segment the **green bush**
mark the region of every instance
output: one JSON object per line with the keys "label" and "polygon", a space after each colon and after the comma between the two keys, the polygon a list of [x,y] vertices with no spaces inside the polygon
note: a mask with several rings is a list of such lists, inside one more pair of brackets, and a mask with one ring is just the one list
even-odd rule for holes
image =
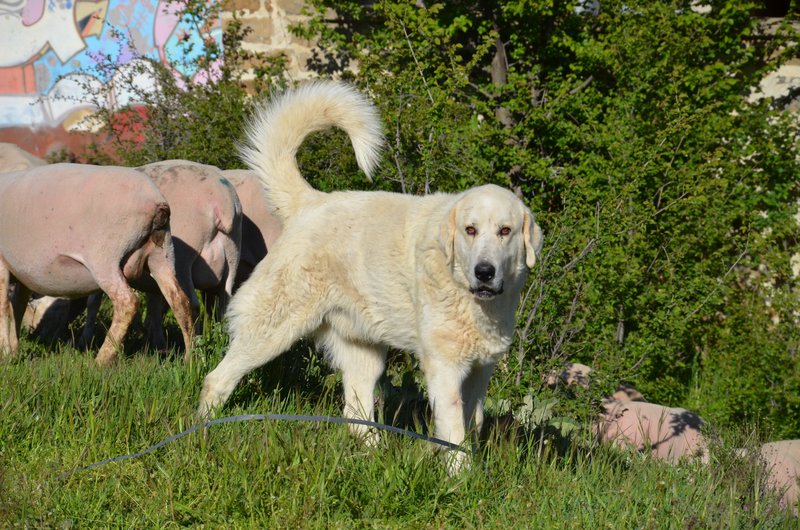
{"label": "green bush", "polygon": [[[688,406],[720,425],[759,421],[779,437],[800,437],[800,385],[797,280],[790,271],[790,257],[797,251],[798,151],[795,118],[768,102],[748,103],[746,99],[759,80],[797,50],[796,37],[787,24],[768,37],[752,15],[759,4],[711,0],[707,14],[693,11],[689,1],[658,2],[603,0],[598,15],[576,11],[576,2],[524,1],[434,3],[388,0],[373,2],[312,0],[308,21],[293,31],[320,44],[309,65],[325,76],[335,74],[353,81],[370,94],[384,115],[388,153],[373,184],[357,173],[348,141],[338,132],[312,137],[298,157],[313,186],[326,190],[346,188],[383,189],[419,194],[437,190],[453,191],[491,181],[511,188],[531,205],[546,233],[545,248],[519,312],[519,337],[493,383],[492,395],[518,401],[540,390],[542,372],[571,359],[592,365],[606,376],[605,391],[621,378],[636,385],[650,401]],[[239,165],[235,145],[253,101],[241,83],[241,67],[256,62],[264,88],[283,83],[279,63],[244,56],[240,44],[246,28],[233,23],[226,33],[224,74],[219,82],[180,90],[169,75],[163,79],[163,91],[147,100],[149,120],[142,123],[143,145],[118,143],[125,161],[132,164],[167,158],[188,158],[228,168]],[[331,7],[339,15],[334,26],[328,18]]]}
{"label": "green bush", "polygon": [[[522,394],[539,386],[541,369],[569,360],[580,360],[633,383],[651,400],[673,405],[689,404],[716,422],[764,421],[781,436],[800,436],[795,279],[789,271],[789,258],[797,249],[797,145],[795,120],[766,102],[748,104],[745,98],[762,77],[795,50],[788,26],[766,38],[752,14],[757,4],[709,1],[710,13],[696,13],[687,2],[602,2],[598,15],[576,14],[575,3],[508,1],[417,4],[390,0],[370,3],[318,0],[316,16],[298,33],[320,37],[321,57],[334,58],[339,66],[358,63],[356,79],[384,110],[390,147],[380,178],[399,183],[399,190],[416,193],[432,189],[457,190],[477,183],[496,182],[513,188],[531,204],[546,232],[544,255],[520,314],[520,338],[504,368]],[[321,15],[327,7],[338,11],[343,25],[330,27]],[[330,71],[331,62],[316,65]]]}

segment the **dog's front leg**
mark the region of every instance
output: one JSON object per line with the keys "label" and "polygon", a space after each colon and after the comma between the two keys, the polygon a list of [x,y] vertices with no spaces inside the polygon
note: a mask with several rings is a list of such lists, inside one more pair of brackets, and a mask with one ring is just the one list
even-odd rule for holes
{"label": "dog's front leg", "polygon": [[[422,365],[426,378],[429,397],[434,416],[434,433],[436,437],[456,445],[460,445],[465,441],[464,402],[462,394],[462,387],[470,368],[470,366],[441,360],[426,358]],[[468,464],[469,458],[467,453],[459,450],[446,451],[448,471],[451,475],[456,473]]]}

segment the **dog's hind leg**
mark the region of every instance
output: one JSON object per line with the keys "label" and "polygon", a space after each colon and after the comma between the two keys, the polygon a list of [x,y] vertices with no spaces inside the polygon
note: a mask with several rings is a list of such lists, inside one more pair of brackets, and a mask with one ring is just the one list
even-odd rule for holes
{"label": "dog's hind leg", "polygon": [[[341,370],[343,375],[344,398],[345,402],[343,416],[347,418],[374,421],[375,387],[385,368],[386,348],[378,345],[346,339],[330,327],[326,326],[317,333],[317,343],[322,346],[328,359],[333,367]],[[369,446],[373,446],[380,440],[377,432],[365,425],[350,424],[350,431],[360,438]]]}
{"label": "dog's hind leg", "polygon": [[204,420],[209,418],[213,410],[219,408],[229,397],[242,377],[275,358],[289,348],[303,334],[297,333],[289,333],[292,326],[278,326],[264,335],[236,334],[231,334],[231,341],[227,352],[215,369],[207,375],[204,381],[197,413],[198,417]]}
{"label": "dog's hind leg", "polygon": [[199,418],[207,419],[213,410],[221,406],[228,398],[244,375],[272,360],[291,347],[293,343],[321,325],[321,316],[307,313],[308,308],[316,306],[312,297],[294,296],[287,293],[288,287],[268,273],[261,277],[267,279],[263,284],[252,280],[242,288],[232,300],[227,314],[231,338],[228,350],[216,368],[205,377],[197,413]]}

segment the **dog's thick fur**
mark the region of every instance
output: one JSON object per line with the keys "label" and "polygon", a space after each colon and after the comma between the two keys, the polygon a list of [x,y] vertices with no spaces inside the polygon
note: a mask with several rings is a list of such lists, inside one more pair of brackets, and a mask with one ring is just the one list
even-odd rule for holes
{"label": "dog's thick fur", "polygon": [[378,113],[364,97],[345,83],[310,83],[278,98],[258,112],[249,130],[249,144],[242,153],[261,180],[274,211],[285,227],[281,237],[232,299],[227,314],[232,341],[223,360],[205,379],[198,412],[204,417],[226,400],[243,375],[275,358],[303,336],[313,335],[334,367],[342,369],[346,417],[368,419],[373,417],[374,387],[384,368],[387,346],[414,351],[426,376],[437,437],[461,445],[472,420],[479,430],[483,419],[483,401],[493,368],[509,347],[513,337],[516,307],[529,269],[533,267],[543,238],[530,212],[512,192],[490,184],[456,194],[435,194],[423,197],[380,192],[322,192],[312,189],[299,173],[294,155],[308,133],[335,125],[349,133],[360,166],[368,175],[377,164],[382,138]]}

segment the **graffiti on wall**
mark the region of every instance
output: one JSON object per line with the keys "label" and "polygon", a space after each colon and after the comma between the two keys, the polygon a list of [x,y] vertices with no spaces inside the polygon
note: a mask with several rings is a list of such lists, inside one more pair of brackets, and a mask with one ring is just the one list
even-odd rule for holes
{"label": "graffiti on wall", "polygon": [[[188,77],[203,76],[206,72],[194,72],[189,50],[202,48],[202,36],[182,20],[183,3],[174,0],[0,0],[0,127],[63,127],[68,130],[80,130],[86,122],[82,119],[96,108],[96,100],[90,93],[107,93],[107,105],[124,105],[133,102],[134,94],[125,88],[126,83],[114,83],[116,77],[143,70],[135,65],[144,58],[158,61]],[[139,87],[146,87],[153,82],[144,74],[136,74],[142,76],[136,82]],[[211,36],[220,43],[221,29],[218,24],[211,29]],[[109,70],[98,68],[100,61],[111,62],[119,67]]]}

